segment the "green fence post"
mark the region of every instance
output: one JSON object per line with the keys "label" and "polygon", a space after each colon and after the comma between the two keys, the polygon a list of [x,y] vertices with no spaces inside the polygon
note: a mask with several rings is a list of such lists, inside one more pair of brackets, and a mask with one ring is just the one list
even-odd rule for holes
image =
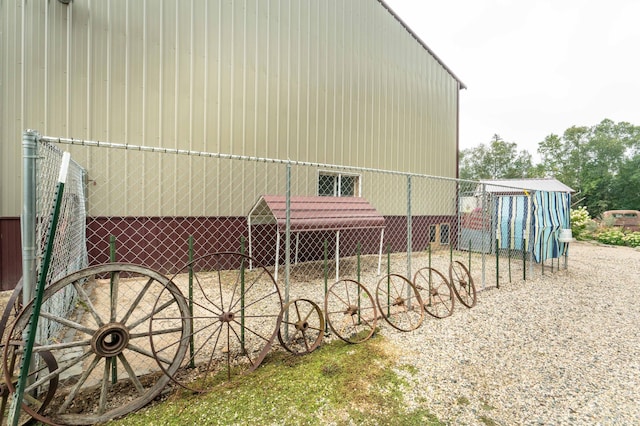
{"label": "green fence post", "polygon": [[[109,243],[110,249],[110,262],[117,262],[116,247],[116,235],[110,235]],[[117,381],[117,364],[114,357],[111,361],[111,381],[114,385]],[[110,277],[110,300],[113,300],[113,288],[114,284],[115,272],[111,272]]]}
{"label": "green fence post", "polygon": [[[245,270],[244,259],[242,259],[240,267],[240,297],[241,307],[240,305],[241,313],[241,337],[240,335],[241,343],[241,352],[246,354],[245,343]],[[245,241],[244,237],[241,237],[241,246],[240,251],[243,256],[245,252]]]}
{"label": "green fence post", "polygon": [[471,241],[472,243],[471,238],[469,242],[468,260],[468,266],[469,274],[471,277]]}
{"label": "green fence post", "polygon": [[[361,283],[361,266],[360,262],[361,246],[359,241],[357,244],[357,281]],[[361,324],[361,289],[359,285],[358,288],[357,292],[358,300],[358,324]]]}
{"label": "green fence post", "polygon": [[496,253],[496,288],[500,288],[499,285],[499,241],[496,237],[495,247]]}
{"label": "green fence post", "polygon": [[38,279],[37,288],[34,297],[32,310],[25,338],[26,342],[24,348],[17,385],[11,404],[7,422],[13,426],[17,426],[20,419],[19,415],[23,401],[26,384],[30,369],[30,364],[33,354],[33,350],[42,303],[48,271],[50,266],[56,230],[62,201],[62,197],[66,180],[70,158],[69,151],[63,154],[55,197],[55,201],[52,214],[51,225],[47,237],[47,242],[42,263],[42,267]]}
{"label": "green fence post", "polygon": [[391,272],[390,253],[390,243],[388,243],[387,248],[387,317],[391,316],[390,315],[390,276]]}
{"label": "green fence post", "polygon": [[508,251],[508,271],[509,283],[513,282],[512,281],[511,270],[511,249],[509,246]]}
{"label": "green fence post", "polygon": [[189,263],[188,272],[188,289],[190,320],[192,333],[189,339],[190,357],[190,367],[195,369],[195,361],[194,357],[195,355],[193,325],[193,264],[194,255],[193,257],[194,248],[193,250],[194,240],[193,235],[188,236],[188,265]]}

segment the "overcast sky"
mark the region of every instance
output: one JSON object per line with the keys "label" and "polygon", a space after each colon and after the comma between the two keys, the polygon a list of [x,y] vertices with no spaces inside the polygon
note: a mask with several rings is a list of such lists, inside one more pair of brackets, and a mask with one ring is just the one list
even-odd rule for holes
{"label": "overcast sky", "polygon": [[494,134],[500,135],[505,141],[518,143],[519,149],[525,149],[535,157],[538,143],[551,133],[560,135],[571,126],[593,126],[606,118],[640,125],[640,0],[384,0],[401,18],[457,76],[468,88],[461,91],[460,110],[460,149],[489,143]]}

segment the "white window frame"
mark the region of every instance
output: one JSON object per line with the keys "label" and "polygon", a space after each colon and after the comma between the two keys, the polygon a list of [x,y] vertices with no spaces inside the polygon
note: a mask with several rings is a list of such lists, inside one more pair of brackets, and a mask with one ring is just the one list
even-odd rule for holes
{"label": "white window frame", "polygon": [[[352,173],[334,172],[336,171],[319,170],[318,172],[316,190],[317,188],[317,194],[321,197],[320,190],[320,176],[332,176],[337,178],[334,181],[333,195],[332,196],[336,196],[340,197],[345,196],[349,196],[360,197],[361,195],[362,176],[360,174]],[[354,186],[354,195],[342,195],[341,192],[342,184],[341,186],[343,176],[354,177],[356,181]],[[332,195],[323,195],[326,196],[330,196]]]}

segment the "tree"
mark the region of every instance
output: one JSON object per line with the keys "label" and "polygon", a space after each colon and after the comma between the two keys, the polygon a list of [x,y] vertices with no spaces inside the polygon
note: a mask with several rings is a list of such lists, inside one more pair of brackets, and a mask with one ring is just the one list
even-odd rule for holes
{"label": "tree", "polygon": [[[581,202],[595,216],[606,210],[619,208],[623,204],[628,205],[632,202],[628,196],[622,194],[629,191],[628,183],[634,179],[633,164],[629,165],[634,155],[640,152],[640,128],[625,122],[615,123],[611,120],[606,119],[592,127],[571,127],[566,130],[561,138],[552,133],[539,143],[538,152],[541,157],[543,173],[548,177],[554,177],[574,189]],[[624,187],[628,191],[621,191]]]}
{"label": "tree", "polygon": [[537,175],[537,170],[533,167],[531,154],[524,150],[518,152],[516,143],[504,141],[499,135],[495,134],[487,147],[484,143],[477,147],[463,150],[460,154],[460,177],[464,179],[476,180],[481,179],[496,179],[523,178]]}

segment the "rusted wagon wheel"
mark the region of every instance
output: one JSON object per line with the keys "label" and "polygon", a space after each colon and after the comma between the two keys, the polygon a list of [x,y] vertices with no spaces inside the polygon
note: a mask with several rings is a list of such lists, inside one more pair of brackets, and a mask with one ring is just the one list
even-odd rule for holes
{"label": "rusted wagon wheel", "polygon": [[[160,368],[168,374],[174,382],[187,389],[194,391],[206,391],[219,373],[226,370],[227,379],[231,378],[231,372],[250,372],[256,369],[269,351],[278,332],[282,300],[277,284],[270,272],[253,259],[240,253],[230,252],[221,252],[203,256],[187,264],[171,280],[181,288],[188,289],[190,278],[193,295],[190,307],[192,313],[181,318],[169,311],[156,309],[150,323],[152,339],[152,350]],[[189,344],[189,350],[181,365],[183,368],[176,372],[171,372],[166,361],[166,351],[170,353],[183,344]],[[179,333],[161,334],[155,328],[164,329],[168,323],[182,321],[192,323],[192,335],[183,335]]]}
{"label": "rusted wagon wheel", "polygon": [[[38,393],[24,393],[18,424],[23,425],[32,424],[36,420],[47,423],[49,420],[42,415],[54,396],[58,385],[58,376],[49,374],[58,368],[56,360],[49,351],[36,352],[36,356],[30,369],[31,371],[27,379],[28,384],[37,381],[42,377],[49,377],[49,379],[44,381],[38,388]],[[9,387],[3,381],[0,391],[1,400],[0,413],[0,424],[4,426],[10,424],[9,417],[12,399],[13,395]],[[8,363],[8,368],[12,371],[11,376],[11,389],[15,389],[19,376],[20,362],[19,353],[16,351],[11,354],[12,358]]]}
{"label": "rusted wagon wheel", "polygon": [[449,267],[449,275],[451,284],[457,297],[462,304],[468,308],[475,306],[477,298],[474,282],[466,266],[462,263],[458,261],[453,261]]}
{"label": "rusted wagon wheel", "polygon": [[[44,411],[44,422],[60,424],[89,424],[102,423],[139,409],[157,396],[170,379],[156,369],[149,343],[149,320],[158,311],[175,311],[178,318],[189,316],[188,306],[180,291],[168,278],[157,272],[142,266],[118,263],[89,267],[67,276],[45,288],[36,341],[41,343],[32,350],[38,355],[48,351],[56,358],[57,366],[26,387],[26,393],[37,392],[54,377],[58,377],[59,383],[51,404]],[[13,392],[10,362],[20,363],[23,344],[22,337],[28,325],[33,306],[29,303],[17,318],[4,350],[3,365],[6,383]],[[168,372],[176,372],[189,345],[181,344],[165,356]],[[166,323],[164,328],[156,327],[152,333],[162,334],[178,332],[188,336],[191,332],[189,321]],[[160,293],[165,296],[161,304],[155,304]]]}
{"label": "rusted wagon wheel", "polygon": [[422,301],[418,292],[411,281],[400,275],[394,274],[390,274],[383,277],[379,281],[376,290],[376,302],[381,315],[391,326],[400,331],[406,332],[415,330],[421,325],[424,319],[424,312],[422,308]]}
{"label": "rusted wagon wheel", "polygon": [[[18,424],[27,424],[38,418],[52,399],[57,387],[58,378],[55,374],[47,383],[43,383],[39,393],[33,395],[27,393],[24,397]],[[22,307],[22,279],[20,279],[8,301],[0,321],[0,332],[2,336],[2,348],[4,348],[5,341],[9,334]],[[47,351],[37,352],[38,357],[34,359],[35,364],[31,367],[32,372],[29,376],[28,381],[33,382],[39,377],[46,375],[57,368],[57,364],[52,354]],[[7,424],[11,400],[9,387],[5,383],[4,372],[0,384],[0,425]],[[16,386],[20,365],[16,361],[15,352],[13,358],[6,363],[11,370],[12,386]]]}
{"label": "rusted wagon wheel", "polygon": [[417,271],[414,277],[413,283],[419,293],[420,293],[424,309],[427,313],[436,318],[444,318],[450,316],[453,311],[456,297],[453,289],[451,285],[444,275],[434,268],[426,267]]}
{"label": "rusted wagon wheel", "polygon": [[374,300],[369,291],[361,284],[355,280],[344,279],[335,283],[329,288],[325,297],[325,311],[330,328],[339,338],[348,343],[360,343],[366,341],[374,334],[377,323],[377,313]]}
{"label": "rusted wagon wheel", "polygon": [[280,315],[281,319],[278,337],[280,344],[288,351],[294,354],[299,355],[310,353],[318,347],[322,342],[325,329],[325,322],[324,315],[319,306],[312,301],[307,299],[296,299],[285,304]]}
{"label": "rusted wagon wheel", "polygon": [[5,307],[1,318],[0,319],[0,332],[2,337],[1,341],[3,345],[7,335],[13,326],[15,320],[22,308],[22,288],[23,282],[22,277],[17,284],[8,301]]}

